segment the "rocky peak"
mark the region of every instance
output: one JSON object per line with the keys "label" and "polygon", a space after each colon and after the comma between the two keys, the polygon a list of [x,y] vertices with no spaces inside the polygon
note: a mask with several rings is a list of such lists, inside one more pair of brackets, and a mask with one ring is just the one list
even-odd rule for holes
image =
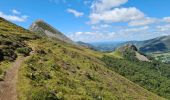
{"label": "rocky peak", "polygon": [[123,52],[127,50],[138,51],[137,47],[135,45],[131,44],[127,44],[123,46],[119,48],[118,47],[118,51]]}
{"label": "rocky peak", "polygon": [[46,35],[46,36],[58,39],[67,43],[75,44],[74,43],[74,42],[62,33],[50,25],[44,21],[40,19],[38,20],[37,20],[31,25],[29,29],[30,31],[38,33],[42,35]]}

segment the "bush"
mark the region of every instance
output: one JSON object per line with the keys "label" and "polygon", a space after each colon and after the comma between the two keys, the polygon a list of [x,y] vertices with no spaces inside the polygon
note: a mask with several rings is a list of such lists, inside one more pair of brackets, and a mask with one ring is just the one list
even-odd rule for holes
{"label": "bush", "polygon": [[40,49],[35,51],[37,52],[35,53],[42,54],[43,55],[44,53],[44,55],[47,54],[44,50]]}
{"label": "bush", "polygon": [[38,88],[40,89],[37,89],[34,91],[29,92],[31,93],[29,97],[28,96],[28,100],[60,100],[62,99],[58,99],[56,95],[54,94],[56,93],[51,92],[46,89],[42,88]]}
{"label": "bush", "polygon": [[0,76],[3,72],[3,71],[0,67]]}
{"label": "bush", "polygon": [[4,79],[5,73],[0,67],[0,81],[3,81]]}
{"label": "bush", "polygon": [[2,49],[3,57],[4,60],[14,61],[17,57],[17,56],[12,48],[4,48]]}
{"label": "bush", "polygon": [[0,60],[1,62],[4,58],[4,56],[2,50],[0,48]]}
{"label": "bush", "polygon": [[23,47],[21,48],[17,48],[17,52],[23,54],[24,56],[28,56],[29,54],[32,50],[31,48],[27,47]]}

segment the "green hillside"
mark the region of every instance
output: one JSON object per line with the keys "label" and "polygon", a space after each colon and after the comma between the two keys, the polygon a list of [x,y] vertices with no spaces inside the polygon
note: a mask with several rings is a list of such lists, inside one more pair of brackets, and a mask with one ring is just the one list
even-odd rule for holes
{"label": "green hillside", "polygon": [[123,53],[118,50],[115,51],[115,52],[107,54],[101,59],[104,63],[105,62],[109,69],[110,69],[118,73],[132,81],[147,89],[148,90],[153,92],[163,97],[170,99],[170,68],[168,64],[164,64],[157,61],[151,60],[153,61],[141,61],[136,58],[134,50],[126,49],[124,49],[128,46],[124,46],[126,47],[121,47],[121,51],[123,49]]}
{"label": "green hillside", "polygon": [[[63,42],[59,40],[54,39],[50,39],[46,37],[40,37],[35,34],[15,25],[1,18],[0,19],[0,23],[1,45],[0,52],[1,56],[0,69],[2,70],[1,74],[6,71],[8,66],[9,68],[11,63],[12,64],[18,56],[28,56],[32,49],[33,51],[31,56],[24,62],[20,68],[18,75],[17,89],[18,95],[18,100],[122,100],[126,99],[133,100],[161,100],[164,99],[152,93],[137,85],[111,70],[106,67],[105,63],[99,59],[103,57],[103,53],[92,51],[88,49]],[[4,45],[1,43],[7,40]],[[14,57],[10,55],[15,55]]]}

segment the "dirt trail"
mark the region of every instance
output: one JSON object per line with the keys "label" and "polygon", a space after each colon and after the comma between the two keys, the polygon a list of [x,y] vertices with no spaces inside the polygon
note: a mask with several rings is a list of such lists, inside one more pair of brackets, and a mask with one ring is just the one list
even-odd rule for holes
{"label": "dirt trail", "polygon": [[24,60],[26,60],[29,56],[27,57],[18,57],[18,58],[8,70],[7,70],[4,81],[1,81],[0,84],[0,100],[17,100],[17,89],[16,91],[17,85],[16,87],[18,78],[18,72],[19,68]]}

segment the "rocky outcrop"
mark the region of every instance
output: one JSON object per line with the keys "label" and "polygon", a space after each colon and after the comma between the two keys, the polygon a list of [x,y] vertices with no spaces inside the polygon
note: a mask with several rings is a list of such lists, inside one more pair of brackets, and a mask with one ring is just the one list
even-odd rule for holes
{"label": "rocky outcrop", "polygon": [[140,61],[145,61],[149,62],[150,61],[146,56],[141,54],[140,52],[139,54],[137,47],[135,45],[131,44],[127,44],[117,49],[122,55],[124,57],[131,60],[136,60],[136,59]]}

